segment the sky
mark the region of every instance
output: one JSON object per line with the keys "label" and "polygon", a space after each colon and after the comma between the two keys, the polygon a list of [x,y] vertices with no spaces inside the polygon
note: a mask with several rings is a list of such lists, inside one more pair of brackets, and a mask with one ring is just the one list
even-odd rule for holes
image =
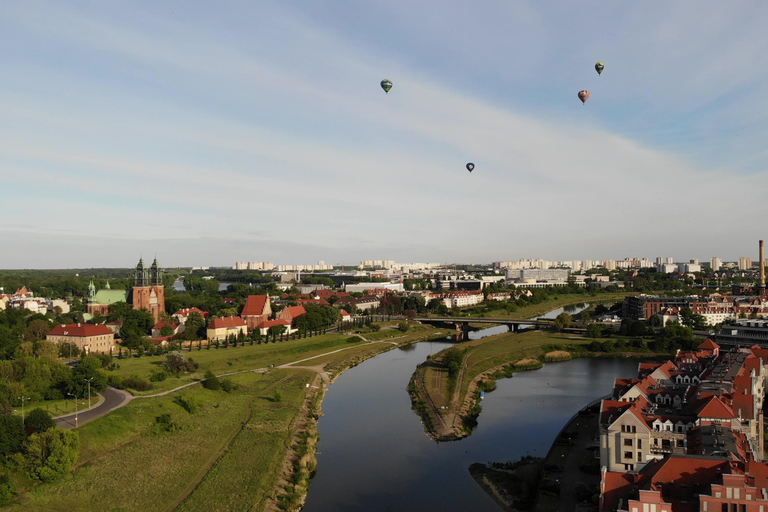
{"label": "sky", "polygon": [[[0,2],[0,268],[129,267],[156,255],[162,266],[231,266],[237,261],[271,261],[277,264],[356,263],[364,259],[465,263],[536,258],[552,260],[672,257],[676,260],[757,257],[757,239],[768,238],[768,33],[768,2],[695,0],[626,2],[521,0],[390,1],[102,1],[50,2]],[[385,77],[395,84],[388,95],[378,85]],[[576,94],[584,88],[592,94],[583,106]],[[606,63],[601,76],[593,69],[597,60]]]}

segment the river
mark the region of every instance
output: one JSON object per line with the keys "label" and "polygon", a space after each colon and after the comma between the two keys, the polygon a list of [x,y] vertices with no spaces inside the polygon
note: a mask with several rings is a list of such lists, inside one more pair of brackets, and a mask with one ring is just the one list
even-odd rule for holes
{"label": "river", "polygon": [[[316,477],[311,482],[304,510],[308,512],[346,511],[496,511],[501,510],[470,476],[468,468],[473,462],[508,461],[527,454],[544,456],[558,433],[570,417],[590,401],[611,391],[614,378],[635,375],[638,361],[611,359],[578,359],[561,363],[546,364],[541,370],[516,374],[514,378],[499,380],[497,390],[486,394],[478,425],[470,437],[457,442],[435,443],[425,433],[419,417],[411,410],[410,398],[405,388],[417,365],[429,355],[453,344],[445,339],[404,347],[376,356],[345,372],[330,386],[323,403],[324,416],[319,419],[318,469]],[[504,326],[471,333],[473,338],[506,331]]]}

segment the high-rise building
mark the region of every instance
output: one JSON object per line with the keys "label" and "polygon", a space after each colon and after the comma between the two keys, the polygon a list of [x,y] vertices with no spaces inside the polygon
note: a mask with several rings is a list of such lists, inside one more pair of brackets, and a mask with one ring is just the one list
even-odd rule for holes
{"label": "high-rise building", "polygon": [[722,261],[720,258],[716,257],[712,257],[711,260],[711,267],[713,271],[719,271],[722,266]]}
{"label": "high-rise building", "polygon": [[738,269],[741,270],[751,270],[752,266],[752,262],[751,258],[745,257],[740,257],[738,261]]}

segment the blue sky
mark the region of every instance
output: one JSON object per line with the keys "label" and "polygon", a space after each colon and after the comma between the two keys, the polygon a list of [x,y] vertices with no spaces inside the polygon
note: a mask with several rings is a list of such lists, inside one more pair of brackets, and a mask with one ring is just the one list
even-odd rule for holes
{"label": "blue sky", "polygon": [[[355,263],[364,258],[409,261],[476,262],[533,257],[555,260],[671,256],[677,259],[754,256],[768,210],[768,63],[768,5],[764,2],[718,2],[408,1],[366,2],[329,0],[325,2],[3,2],[0,6],[0,203],[5,213],[0,219],[0,268],[133,266],[139,255],[155,255],[166,266],[231,265],[236,261]],[[395,83],[388,96],[378,86],[384,77]],[[575,95],[582,88],[592,93],[584,107]],[[601,77],[592,68],[599,59],[607,66]],[[477,165],[471,176],[463,167],[470,160]]]}

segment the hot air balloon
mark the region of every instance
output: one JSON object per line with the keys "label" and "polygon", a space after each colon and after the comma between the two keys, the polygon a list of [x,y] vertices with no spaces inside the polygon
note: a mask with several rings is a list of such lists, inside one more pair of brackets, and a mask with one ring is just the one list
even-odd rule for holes
{"label": "hot air balloon", "polygon": [[391,90],[392,86],[393,85],[391,81],[387,79],[385,79],[381,81],[381,86],[383,90],[387,93]]}
{"label": "hot air balloon", "polygon": [[475,166],[472,162],[466,164],[466,166],[467,170],[471,173],[473,170]]}
{"label": "hot air balloon", "polygon": [[598,75],[600,75],[604,69],[604,64],[601,62],[597,62],[595,65],[595,70],[597,71]]}
{"label": "hot air balloon", "polygon": [[578,98],[582,101],[583,105],[586,102],[590,95],[589,91],[585,90],[582,90],[578,92]]}

